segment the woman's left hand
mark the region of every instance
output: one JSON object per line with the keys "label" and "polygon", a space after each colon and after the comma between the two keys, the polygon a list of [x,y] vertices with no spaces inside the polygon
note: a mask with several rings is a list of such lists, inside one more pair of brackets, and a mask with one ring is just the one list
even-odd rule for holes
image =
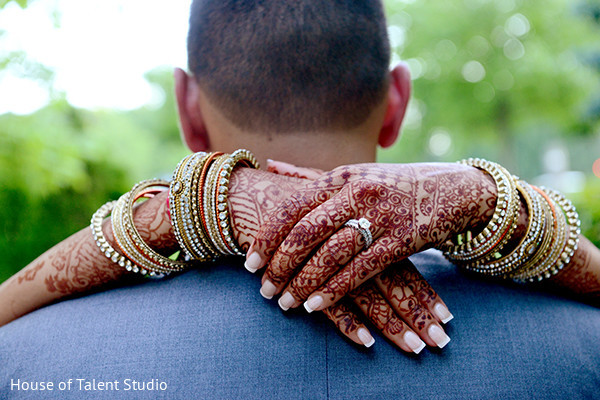
{"label": "woman's left hand", "polygon": [[[362,338],[358,334],[364,327],[349,305],[353,302],[385,336],[405,351],[420,352],[425,345],[421,338],[431,346],[443,347],[449,340],[439,322],[447,323],[453,317],[447,307],[410,261],[404,260],[352,291],[340,302],[323,310],[336,324],[341,332],[357,343],[366,343],[364,332]],[[350,261],[352,254],[359,252],[364,244],[364,238],[356,229],[347,227],[336,232],[327,243],[336,243],[338,250],[323,246],[306,264],[299,274],[291,280],[279,302],[282,309],[299,306],[318,286],[318,282],[326,280],[331,274]],[[311,179],[316,179],[322,175],[322,171],[301,168],[278,162],[270,162],[268,170],[279,174]],[[261,293],[269,299],[277,288],[264,278]],[[311,271],[314,276],[307,276],[307,271]],[[355,250],[349,252],[350,247]]]}

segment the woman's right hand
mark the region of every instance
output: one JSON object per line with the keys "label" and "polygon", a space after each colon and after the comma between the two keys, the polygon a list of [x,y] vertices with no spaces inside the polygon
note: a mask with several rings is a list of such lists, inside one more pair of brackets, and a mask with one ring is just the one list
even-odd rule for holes
{"label": "woman's right hand", "polygon": [[407,352],[419,354],[426,345],[443,348],[450,340],[441,325],[450,321],[453,317],[444,303],[411,262],[406,259],[373,278],[351,292],[339,302],[323,311],[336,325],[340,332],[355,342],[369,347],[374,341],[368,330],[354,310],[358,308],[367,318],[371,324],[396,346]]}

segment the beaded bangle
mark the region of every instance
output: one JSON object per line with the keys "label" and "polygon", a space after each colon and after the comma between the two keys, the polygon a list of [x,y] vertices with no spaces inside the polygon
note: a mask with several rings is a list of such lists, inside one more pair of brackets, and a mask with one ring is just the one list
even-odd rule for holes
{"label": "beaded bangle", "polygon": [[167,257],[162,256],[149,247],[141,237],[133,222],[133,205],[137,199],[149,193],[157,193],[157,189],[149,190],[150,188],[165,187],[169,187],[169,182],[162,180],[155,179],[143,181],[135,185],[131,191],[124,194],[117,202],[113,210],[111,217],[115,239],[119,248],[126,257],[134,264],[138,266],[140,273],[145,274],[149,272],[168,274],[172,272],[180,271],[188,267],[189,263],[173,260]]}
{"label": "beaded bangle", "polygon": [[202,165],[196,166],[194,171],[191,192],[191,198],[192,210],[194,217],[193,221],[194,227],[197,232],[199,239],[207,250],[211,260],[217,258],[222,252],[215,246],[210,236],[210,226],[206,224],[206,212],[203,199],[204,195],[204,186],[209,174],[211,166],[221,158],[223,154],[222,152],[214,152],[207,157]]}
{"label": "beaded bangle", "polygon": [[544,188],[535,188],[546,201],[549,206],[553,211],[555,222],[552,230],[549,234],[550,238],[550,244],[547,251],[540,250],[541,255],[529,265],[513,277],[513,280],[520,283],[541,281],[555,275],[569,263],[578,246],[580,230],[580,222],[575,208],[569,200],[556,191]]}
{"label": "beaded bangle", "polygon": [[215,192],[217,191],[218,179],[218,173],[221,168],[227,161],[229,155],[222,155],[213,164],[208,172],[204,186],[202,197],[204,213],[203,225],[213,245],[221,255],[229,254],[226,244],[221,239],[218,229],[219,221],[215,203]]}
{"label": "beaded bangle", "polygon": [[[488,261],[495,258],[497,254],[509,240],[516,227],[518,219],[518,209],[519,201],[515,179],[503,168],[497,164],[481,159],[469,159],[459,162],[482,170],[489,174],[494,179],[498,191],[496,206],[490,223],[474,239],[469,232],[457,237],[457,244],[444,247],[446,257],[454,262],[462,264],[471,264],[479,260]],[[467,241],[462,240],[466,237]]]}
{"label": "beaded bangle", "polygon": [[218,173],[217,185],[213,198],[215,206],[215,213],[218,213],[218,222],[217,226],[221,238],[228,250],[228,254],[235,255],[243,255],[244,253],[234,241],[231,234],[229,213],[227,203],[227,199],[229,191],[229,181],[232,173],[237,164],[240,163],[244,165],[255,169],[259,168],[259,164],[254,155],[246,149],[240,149],[232,153],[227,160],[221,167]]}
{"label": "beaded bangle", "polygon": [[139,272],[139,268],[135,265],[131,263],[132,262],[119,253],[109,244],[104,235],[102,228],[103,220],[110,215],[117,201],[111,201],[106,203],[102,206],[92,215],[90,227],[96,244],[100,250],[108,259],[122,267],[127,269],[128,271]]}
{"label": "beaded bangle", "polygon": [[537,195],[530,185],[523,181],[517,181],[517,189],[523,198],[527,207],[528,213],[528,221],[526,233],[517,246],[511,253],[491,262],[487,263],[482,260],[476,262],[465,267],[476,272],[492,276],[502,276],[507,277],[510,273],[518,268],[535,254],[536,246],[542,235],[544,224],[543,225],[544,211]]}
{"label": "beaded bangle", "polygon": [[214,252],[208,245],[204,238],[204,234],[202,231],[196,195],[197,191],[195,186],[198,181],[194,179],[194,175],[206,165],[212,154],[200,152],[185,157],[178,165],[173,174],[173,178],[169,190],[169,207],[171,215],[171,221],[175,234],[177,240],[181,248],[189,259],[204,261],[211,260],[214,256]]}

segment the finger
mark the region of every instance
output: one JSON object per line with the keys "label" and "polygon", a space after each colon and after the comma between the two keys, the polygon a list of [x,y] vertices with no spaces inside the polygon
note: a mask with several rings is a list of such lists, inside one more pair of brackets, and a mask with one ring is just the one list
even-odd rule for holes
{"label": "finger", "polygon": [[403,264],[395,265],[384,272],[376,276],[374,280],[378,288],[400,318],[406,322],[428,345],[436,347],[443,348],[450,340],[439,323],[435,319],[426,307],[422,305],[406,282],[402,279],[401,274],[396,270],[403,268]]}
{"label": "finger", "polygon": [[[352,227],[343,226],[328,239],[306,263],[302,268],[292,279],[285,289],[279,301],[281,308],[285,310],[296,307],[303,303],[309,295],[321,286],[333,275],[345,265],[357,254],[364,249],[366,242],[365,236],[358,230]],[[383,233],[382,228],[370,234],[376,238]]]}
{"label": "finger", "polygon": [[321,287],[310,295],[304,305],[307,311],[321,310],[330,306],[336,303],[344,296],[356,288],[394,263],[408,256],[411,251],[400,245],[388,236],[383,236],[378,239],[367,249],[358,254],[345,266],[332,277]]}
{"label": "finger", "polygon": [[301,178],[314,180],[317,179],[325,173],[323,170],[314,168],[299,167],[292,164],[268,159],[267,162],[267,171],[281,175]]}
{"label": "finger", "polygon": [[334,185],[329,188],[324,188],[320,187],[320,182],[316,181],[305,189],[298,191],[278,207],[260,227],[255,237],[254,241],[249,248],[246,257],[245,267],[251,272],[255,272],[266,265],[267,261],[272,257],[276,250],[296,224],[306,215],[312,210],[328,200],[337,192],[339,186]]}
{"label": "finger", "polygon": [[333,306],[323,310],[325,314],[336,326],[340,332],[354,342],[365,347],[370,347],[374,344],[375,340],[370,333],[366,326],[361,322],[357,316],[345,302],[341,302]]}
{"label": "finger", "polygon": [[410,353],[419,354],[426,345],[412,329],[397,316],[392,307],[386,300],[372,281],[369,281],[353,291],[349,295],[373,324],[377,328],[391,341],[403,350]]}
{"label": "finger", "polygon": [[353,195],[349,189],[344,188],[333,197],[310,212],[299,222],[293,227],[285,239],[277,249],[271,259],[262,280],[263,286],[270,288],[268,292],[271,296],[280,292],[291,279],[298,267],[304,263],[312,252],[316,251],[319,246],[339,229],[358,212]]}
{"label": "finger", "polygon": [[445,324],[454,318],[447,306],[432,287],[425,279],[409,259],[405,259],[398,264],[402,266],[396,270],[400,277],[409,287],[424,306],[433,314],[437,321]]}

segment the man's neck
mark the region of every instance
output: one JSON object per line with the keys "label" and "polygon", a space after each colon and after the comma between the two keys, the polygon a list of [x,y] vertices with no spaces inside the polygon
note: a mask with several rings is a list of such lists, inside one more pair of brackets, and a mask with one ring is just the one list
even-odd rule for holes
{"label": "man's neck", "polygon": [[229,152],[239,148],[246,148],[252,151],[257,157],[262,166],[266,166],[266,160],[270,159],[287,162],[299,166],[317,168],[325,170],[330,170],[340,165],[371,162],[375,162],[376,148],[376,141],[363,134],[341,132],[320,134],[311,132],[304,134],[279,134],[273,137],[265,134],[256,134],[236,135],[234,140],[229,140],[218,143],[211,143],[211,148]]}
{"label": "man's neck", "polygon": [[340,165],[371,162],[375,161],[378,138],[386,103],[376,108],[369,118],[361,125],[350,129],[335,131],[326,131],[279,133],[249,132],[240,129],[229,121],[201,92],[199,99],[204,121],[209,133],[209,149],[227,152],[231,152],[238,148],[246,148],[255,154],[262,166],[266,166],[266,160],[271,159],[287,162],[299,166],[330,170]]}

